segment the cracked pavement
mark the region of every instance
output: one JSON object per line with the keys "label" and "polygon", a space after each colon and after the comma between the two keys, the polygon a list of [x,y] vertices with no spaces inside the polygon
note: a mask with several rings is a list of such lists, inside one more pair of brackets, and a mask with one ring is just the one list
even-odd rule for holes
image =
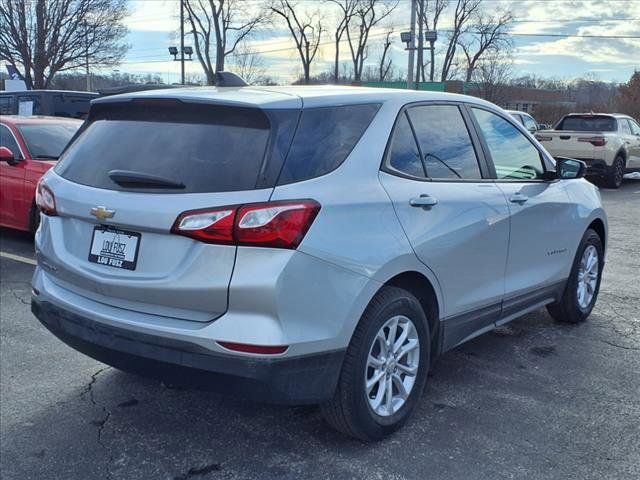
{"label": "cracked pavement", "polygon": [[[444,355],[435,363],[423,398],[412,420],[397,434],[377,444],[367,445],[342,437],[325,425],[316,407],[277,407],[247,402],[195,390],[173,388],[110,368],[69,349],[43,328],[29,312],[31,266],[0,257],[0,475],[3,480],[55,479],[69,480],[108,479],[178,480],[319,478],[324,479],[603,479],[620,480],[640,478],[640,211],[640,182],[628,181],[619,191],[601,190],[610,223],[608,256],[598,303],[588,323],[576,326],[555,324],[544,310],[525,316]],[[33,257],[30,237],[2,229],[0,241],[1,251]]]}

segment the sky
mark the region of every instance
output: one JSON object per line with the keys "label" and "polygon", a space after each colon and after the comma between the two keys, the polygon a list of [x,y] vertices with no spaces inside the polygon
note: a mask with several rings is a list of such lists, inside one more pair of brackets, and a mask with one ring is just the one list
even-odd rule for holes
{"label": "sky", "polygon": [[[600,36],[640,36],[640,0],[483,0],[483,10],[489,14],[509,8],[516,17],[509,30],[514,47],[514,76],[532,74],[537,76],[570,79],[587,75],[604,81],[627,82],[634,70],[640,70],[640,39],[618,38],[594,38]],[[131,47],[123,63],[111,71],[158,74],[166,83],[179,82],[180,63],[172,61],[167,47],[179,44],[179,0],[131,0],[131,14],[126,23],[130,30],[127,40]],[[275,22],[257,32],[247,44],[250,49],[260,53],[267,75],[283,83],[289,83],[301,74],[301,65],[293,41],[282,23]],[[410,21],[410,0],[399,0],[399,5],[385,23],[371,33],[369,63],[374,66],[380,53],[382,40],[390,26],[394,29],[391,51],[394,67],[399,71],[406,71],[407,53],[399,38],[400,32],[408,30]],[[331,28],[335,10],[324,0],[296,0],[300,10],[319,10],[329,28],[320,48],[318,60],[312,65],[312,74],[332,69],[334,51]],[[445,11],[438,27],[440,41],[436,43],[436,52],[445,46],[446,29],[451,28],[453,13],[450,9]],[[189,75],[202,75],[198,61],[187,62],[186,70]],[[342,45],[343,61],[348,61],[348,46]],[[585,38],[549,36],[559,34],[591,37]],[[250,4],[258,4],[261,0],[241,0]],[[187,36],[184,44],[191,45],[191,38]]]}

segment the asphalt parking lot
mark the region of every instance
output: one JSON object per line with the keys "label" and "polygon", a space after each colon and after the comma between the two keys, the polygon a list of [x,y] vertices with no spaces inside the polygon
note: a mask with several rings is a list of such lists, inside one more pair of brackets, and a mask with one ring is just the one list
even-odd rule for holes
{"label": "asphalt parking lot", "polygon": [[4,480],[51,479],[170,479],[360,479],[640,479],[640,181],[627,181],[619,191],[601,190],[610,223],[608,259],[597,306],[587,324],[572,326],[555,324],[545,311],[536,312],[443,355],[436,363],[423,398],[412,420],[401,432],[378,444],[364,444],[341,436],[326,425],[316,407],[287,408],[262,405],[195,390],[178,389],[111,369],[68,348],[44,329],[30,313],[30,280],[34,265],[10,258],[12,254],[33,259],[31,238],[9,230],[0,231],[1,316],[0,331],[0,475]]}

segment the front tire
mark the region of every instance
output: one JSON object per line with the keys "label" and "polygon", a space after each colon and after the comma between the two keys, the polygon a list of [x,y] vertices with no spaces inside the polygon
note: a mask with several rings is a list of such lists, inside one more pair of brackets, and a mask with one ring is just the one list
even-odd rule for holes
{"label": "front tire", "polygon": [[607,174],[605,178],[605,186],[609,188],[616,189],[620,188],[622,184],[624,175],[625,167],[625,161],[622,156],[618,155],[615,159]]}
{"label": "front tire", "polygon": [[385,286],[374,297],[365,311],[355,331],[346,353],[337,388],[332,399],[320,406],[327,422],[341,432],[365,441],[378,440],[396,431],[407,421],[422,393],[426,382],[430,359],[430,335],[428,322],[424,311],[415,296],[401,288]]}
{"label": "front tire", "polygon": [[585,321],[590,314],[596,302],[601,280],[602,271],[604,266],[604,251],[600,237],[594,230],[588,229],[585,233],[578,248],[571,272],[563,294],[559,301],[547,306],[547,310],[556,321],[567,323],[579,323]]}

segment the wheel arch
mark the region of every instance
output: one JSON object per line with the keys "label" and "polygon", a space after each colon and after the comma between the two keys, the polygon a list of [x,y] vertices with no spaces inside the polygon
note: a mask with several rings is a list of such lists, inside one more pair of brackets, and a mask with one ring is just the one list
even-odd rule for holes
{"label": "wheel arch", "polygon": [[607,236],[606,232],[606,228],[604,223],[601,218],[597,218],[592,220],[590,224],[588,225],[588,229],[593,229],[597,233],[600,238],[604,250],[606,251]]}
{"label": "wheel arch", "polygon": [[423,274],[417,271],[406,271],[396,275],[385,282],[382,286],[392,286],[404,289],[414,295],[420,303],[426,315],[429,327],[431,338],[431,346],[432,358],[440,351],[441,340],[440,308],[437,295],[434,286],[428,278]]}
{"label": "wheel arch", "polygon": [[614,162],[617,157],[622,157],[626,165],[627,157],[627,153],[622,145],[618,150],[614,156]]}

